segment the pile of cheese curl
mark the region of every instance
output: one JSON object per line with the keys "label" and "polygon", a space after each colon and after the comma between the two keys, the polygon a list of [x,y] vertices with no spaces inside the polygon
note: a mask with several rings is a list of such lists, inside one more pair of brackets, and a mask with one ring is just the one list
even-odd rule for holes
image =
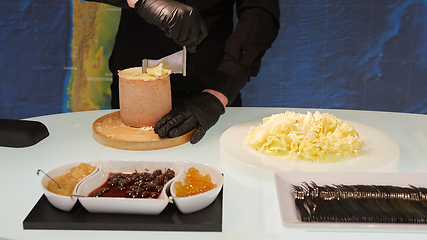
{"label": "pile of cheese curl", "polygon": [[354,156],[360,156],[363,144],[359,135],[350,124],[348,124],[331,114],[318,112],[303,114],[287,111],[287,112],[270,116],[263,119],[263,123],[256,127],[251,128],[243,144],[249,146],[253,147],[256,151],[268,154],[275,157],[291,160],[307,160],[319,163],[336,162],[345,157]]}

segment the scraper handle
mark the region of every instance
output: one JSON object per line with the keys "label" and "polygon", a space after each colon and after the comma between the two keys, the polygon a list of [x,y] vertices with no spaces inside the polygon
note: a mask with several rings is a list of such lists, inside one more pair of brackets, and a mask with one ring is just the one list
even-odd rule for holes
{"label": "scraper handle", "polygon": [[147,59],[143,59],[142,62],[142,74],[145,74],[147,71],[148,64],[148,60]]}
{"label": "scraper handle", "polygon": [[183,46],[183,51],[182,66],[182,75],[185,76],[186,76],[186,70],[187,54],[187,50],[186,46]]}

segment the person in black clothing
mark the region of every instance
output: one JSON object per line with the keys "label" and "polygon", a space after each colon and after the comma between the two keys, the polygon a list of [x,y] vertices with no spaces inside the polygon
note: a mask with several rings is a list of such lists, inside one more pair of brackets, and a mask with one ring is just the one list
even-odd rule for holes
{"label": "person in black clothing", "polygon": [[[256,76],[260,70],[261,59],[277,37],[279,29],[279,9],[278,0],[132,0],[88,0],[122,7],[120,22],[109,64],[113,77],[111,88],[112,97],[111,104],[112,108],[119,108],[118,71],[128,68],[141,66],[141,59],[159,59],[181,50],[183,46],[187,46],[189,53],[187,57],[187,76],[175,74],[170,75],[173,104],[171,112],[165,115],[154,127],[155,132],[161,137],[176,137],[196,129],[190,141],[193,144],[200,141],[208,129],[214,125],[225,110],[225,106],[242,106],[240,91],[249,80],[251,76]],[[233,21],[235,4],[238,23],[234,26]]]}

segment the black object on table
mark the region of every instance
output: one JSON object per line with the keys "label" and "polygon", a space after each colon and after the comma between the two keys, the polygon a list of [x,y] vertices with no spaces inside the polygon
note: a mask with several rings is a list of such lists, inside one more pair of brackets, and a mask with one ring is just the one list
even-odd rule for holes
{"label": "black object on table", "polygon": [[210,232],[222,232],[222,211],[223,193],[222,189],[215,201],[205,209],[191,214],[182,214],[175,205],[169,203],[165,209],[158,215],[114,214],[89,213],[78,201],[74,207],[70,212],[65,212],[51,206],[44,194],[39,200],[23,222],[23,228],[27,230],[30,229],[34,230],[38,229],[49,230],[116,230],[139,231],[187,231]]}
{"label": "black object on table", "polygon": [[32,146],[49,136],[48,130],[44,124],[40,122],[27,120],[0,119],[0,146],[9,147],[19,148]]}

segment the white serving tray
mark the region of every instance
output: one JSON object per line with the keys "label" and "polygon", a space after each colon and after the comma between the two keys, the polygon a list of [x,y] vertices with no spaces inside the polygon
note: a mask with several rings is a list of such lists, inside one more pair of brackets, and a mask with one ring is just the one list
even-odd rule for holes
{"label": "white serving tray", "polygon": [[[110,213],[133,214],[156,215],[160,214],[166,207],[170,203],[174,203],[182,213],[187,214],[199,211],[209,206],[217,197],[223,186],[223,174],[215,168],[203,163],[183,161],[172,162],[166,161],[143,161],[121,160],[102,160],[97,162],[92,161],[91,164],[97,167],[96,171],[78,183],[75,188],[72,196],[63,196],[49,192],[45,187],[50,180],[46,175],[42,180],[42,185],[44,193],[52,205],[64,211],[70,211],[74,206],[78,200],[85,209],[91,213]],[[125,173],[130,174],[136,172],[152,172],[157,169],[161,169],[164,173],[168,169],[175,171],[175,177],[166,183],[158,198],[154,199],[150,198],[134,198],[112,197],[89,197],[90,193],[105,183],[108,179],[111,173]],[[190,167],[195,167],[199,172],[210,174],[213,183],[217,185],[215,188],[203,193],[186,197],[179,197],[175,195],[175,192],[170,190],[170,187],[174,187],[175,181],[184,182],[186,173]],[[71,168],[81,163],[77,162],[59,167],[49,172],[54,176],[59,176],[63,174]]]}
{"label": "white serving tray", "polygon": [[328,231],[388,231],[386,232],[395,231],[399,232],[414,231],[427,231],[427,224],[402,224],[380,223],[350,223],[328,222],[302,222],[299,218],[299,214],[295,206],[293,193],[292,185],[301,185],[303,181],[309,183],[312,181],[318,185],[345,184],[387,185],[391,185],[403,187],[408,187],[408,185],[413,185],[419,187],[427,187],[427,173],[351,173],[347,172],[343,173],[314,173],[276,172],[274,175],[277,194],[282,222],[283,226],[290,228],[298,228],[307,230]]}

